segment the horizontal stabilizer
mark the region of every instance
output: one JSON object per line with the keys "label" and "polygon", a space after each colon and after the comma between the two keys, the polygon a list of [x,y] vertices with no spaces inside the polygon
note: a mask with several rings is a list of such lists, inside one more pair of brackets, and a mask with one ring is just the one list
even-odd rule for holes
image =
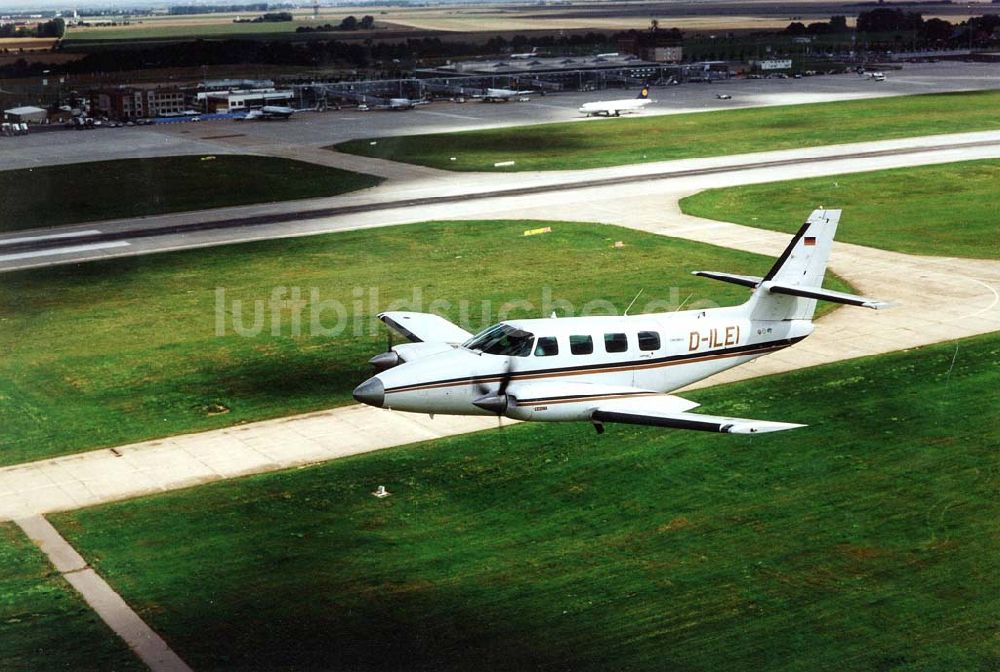
{"label": "horizontal stabilizer", "polygon": [[740,285],[753,288],[760,284],[763,278],[756,276],[745,276],[719,272],[703,271],[693,271],[692,275],[700,276]]}
{"label": "horizontal stabilizer", "polygon": [[865,307],[878,310],[890,307],[890,303],[874,299],[826,289],[819,287],[810,287],[794,286],[766,281],[763,286],[771,293],[823,300],[850,305]]}

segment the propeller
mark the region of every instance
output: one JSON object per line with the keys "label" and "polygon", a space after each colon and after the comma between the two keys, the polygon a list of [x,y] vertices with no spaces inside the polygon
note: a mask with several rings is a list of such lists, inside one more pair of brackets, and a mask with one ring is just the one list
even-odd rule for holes
{"label": "propeller", "polygon": [[369,363],[379,372],[386,370],[400,364],[402,360],[396,352],[392,350],[393,346],[393,330],[386,327],[387,337],[386,352],[376,355],[369,360]]}
{"label": "propeller", "polygon": [[496,392],[491,392],[489,387],[480,381],[476,382],[477,388],[483,395],[473,401],[474,405],[484,410],[497,414],[498,420],[502,418],[513,404],[516,403],[516,399],[508,395],[506,391],[514,375],[511,358],[508,356],[505,361],[505,371],[501,377],[499,386]]}

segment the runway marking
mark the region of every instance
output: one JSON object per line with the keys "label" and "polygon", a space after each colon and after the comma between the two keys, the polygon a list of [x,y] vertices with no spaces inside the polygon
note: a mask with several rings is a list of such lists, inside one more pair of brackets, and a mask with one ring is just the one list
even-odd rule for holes
{"label": "runway marking", "polygon": [[417,110],[416,113],[423,114],[439,116],[454,118],[468,120],[479,120],[479,118],[471,116],[440,112],[434,112],[426,110]]}
{"label": "runway marking", "polygon": [[953,321],[973,317],[977,317],[990,311],[1000,302],[1000,292],[993,286],[983,281],[976,278],[967,278],[967,279],[984,287],[993,293],[993,300],[988,306],[982,309],[964,316],[950,320]]}
{"label": "runway marking", "polygon": [[[1000,146],[1000,140],[988,140],[859,151],[833,155],[811,155],[795,158],[783,158],[760,161],[609,177],[583,179],[525,187],[509,188],[447,196],[430,196],[352,205],[329,207],[226,219],[211,220],[104,233],[89,239],[96,244],[103,244],[114,240],[148,238],[202,231],[249,227],[362,213],[368,213],[429,205],[440,205],[477,199],[518,197],[545,193],[622,185],[670,179],[799,165],[822,164],[852,159],[883,157],[956,150],[968,147],[985,147]],[[40,240],[36,245],[24,244],[36,248],[56,247]],[[0,256],[0,262],[21,257],[8,256]],[[43,256],[40,249],[34,256]]]}
{"label": "runway marking", "polygon": [[569,112],[573,111],[569,108],[556,105],[540,103],[532,102],[524,104],[530,106],[546,108],[551,109],[555,109],[561,111],[567,111]]}
{"label": "runway marking", "polygon": [[4,255],[0,255],[0,261],[8,261],[45,256],[66,254],[112,248],[118,248],[131,245],[125,241],[112,241],[114,242],[88,244],[67,247],[10,254]]}
{"label": "runway marking", "polygon": [[37,547],[45,553],[48,559],[65,580],[71,584],[100,618],[112,629],[153,672],[191,672],[191,668],[172,650],[158,634],[149,627],[109,584],[94,571],[78,553],[42,515],[35,515],[14,521]]}
{"label": "runway marking", "polygon": [[87,236],[101,233],[100,230],[93,229],[88,230],[36,236],[25,236],[13,238],[8,238],[0,239],[0,245],[5,245],[18,243],[60,239]]}

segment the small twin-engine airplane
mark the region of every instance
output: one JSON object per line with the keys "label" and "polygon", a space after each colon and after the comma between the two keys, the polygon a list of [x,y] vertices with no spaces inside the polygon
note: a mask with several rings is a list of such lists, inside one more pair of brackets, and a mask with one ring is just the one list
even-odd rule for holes
{"label": "small twin-engine airplane", "polygon": [[578,111],[589,117],[593,115],[618,116],[622,113],[637,111],[654,102],[653,100],[649,99],[649,88],[644,86],[637,97],[632,99],[621,99],[617,100],[589,102],[582,105]]}
{"label": "small twin-engine airplane", "polygon": [[705,415],[689,412],[699,404],[666,393],[748,361],[796,344],[813,332],[812,318],[818,299],[880,310],[889,304],[874,299],[823,289],[821,285],[841,211],[815,209],[764,278],[698,270],[698,275],[752,288],[749,300],[738,306],[640,315],[509,320],[490,327],[474,336],[435,314],[389,311],[378,316],[389,328],[410,340],[370,360],[379,372],[353,390],[356,400],[373,406],[426,414],[495,415],[530,421],[590,421],[600,434],[608,422],[730,433],[772,432],[804,426],[790,423]]}

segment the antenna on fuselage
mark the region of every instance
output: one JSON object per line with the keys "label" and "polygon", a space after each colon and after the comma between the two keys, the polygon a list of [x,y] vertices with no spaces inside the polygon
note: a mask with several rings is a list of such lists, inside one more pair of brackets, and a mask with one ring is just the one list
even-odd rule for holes
{"label": "antenna on fuselage", "polygon": [[641,294],[643,293],[644,289],[640,289],[639,291],[625,310],[623,316],[628,316],[628,313],[638,299]]}

